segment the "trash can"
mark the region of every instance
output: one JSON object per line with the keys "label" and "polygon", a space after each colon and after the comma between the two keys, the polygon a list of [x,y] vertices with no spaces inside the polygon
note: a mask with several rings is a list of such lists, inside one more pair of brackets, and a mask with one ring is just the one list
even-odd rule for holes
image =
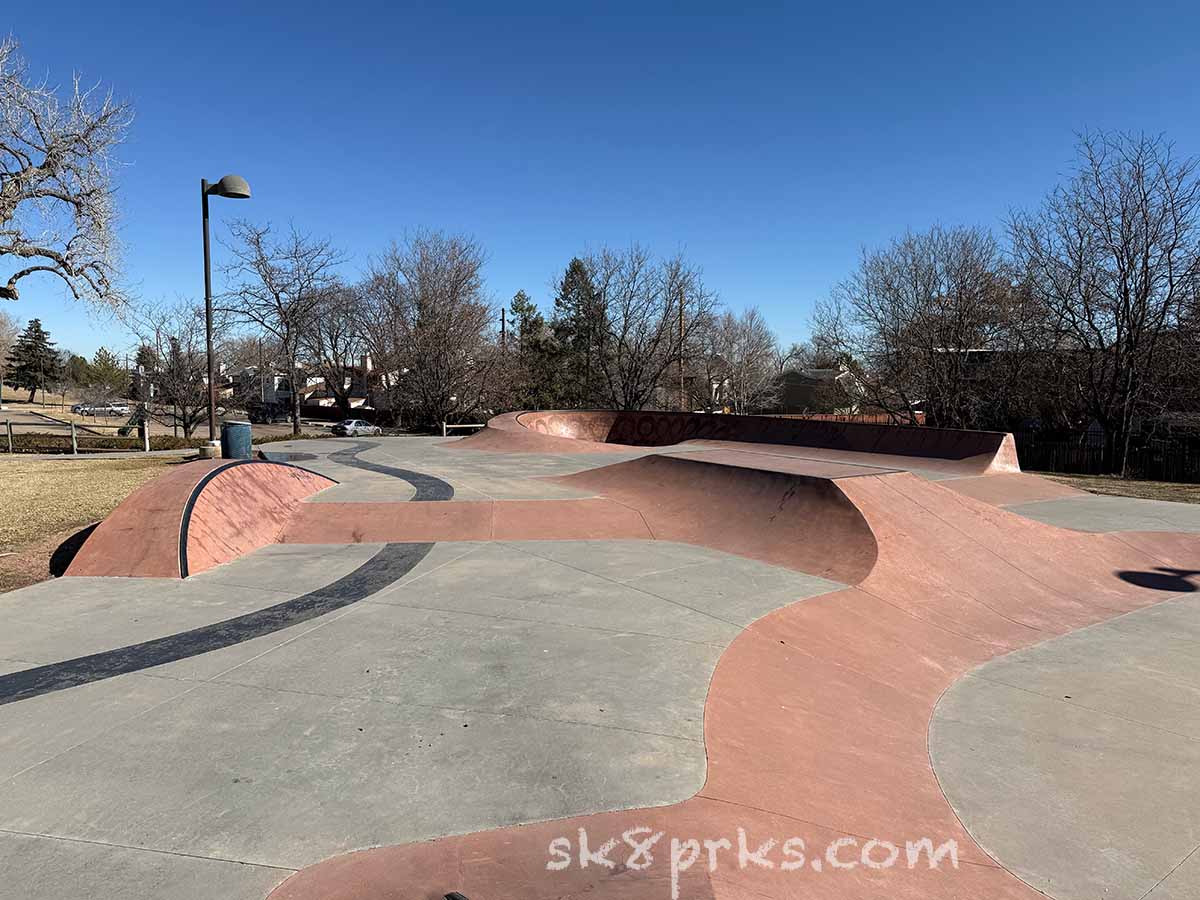
{"label": "trash can", "polygon": [[221,429],[221,456],[226,459],[252,459],[252,425],[248,422],[224,422]]}

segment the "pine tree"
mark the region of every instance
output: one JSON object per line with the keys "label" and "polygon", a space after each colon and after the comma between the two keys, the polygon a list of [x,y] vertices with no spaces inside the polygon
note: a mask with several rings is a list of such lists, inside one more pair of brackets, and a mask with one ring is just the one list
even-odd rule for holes
{"label": "pine tree", "polygon": [[30,390],[29,403],[34,402],[38,388],[57,380],[60,376],[60,360],[53,343],[49,339],[49,333],[43,329],[39,319],[35,318],[30,321],[14,343],[7,360],[7,372],[5,379],[9,384]]}
{"label": "pine tree", "polygon": [[128,385],[128,376],[119,358],[106,348],[102,346],[96,352],[89,366],[89,386],[106,398],[110,396],[122,394]]}
{"label": "pine tree", "polygon": [[522,290],[515,295],[510,305],[517,346],[515,402],[520,409],[546,409],[562,405],[561,352],[544,318],[531,298]]}
{"label": "pine tree", "polygon": [[65,365],[65,378],[74,388],[79,389],[86,387],[89,377],[90,364],[86,358],[77,354],[69,353]]}
{"label": "pine tree", "polygon": [[556,295],[553,330],[563,354],[564,405],[577,408],[596,405],[602,393],[600,381],[602,373],[599,358],[606,336],[603,309],[586,265],[578,258],[573,258],[565,271]]}

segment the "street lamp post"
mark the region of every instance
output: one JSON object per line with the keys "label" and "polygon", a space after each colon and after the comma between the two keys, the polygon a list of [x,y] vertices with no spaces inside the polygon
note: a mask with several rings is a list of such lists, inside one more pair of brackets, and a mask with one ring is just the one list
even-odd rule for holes
{"label": "street lamp post", "polygon": [[250,186],[241,176],[229,174],[223,177],[216,184],[211,184],[205,179],[201,179],[203,247],[204,265],[206,345],[208,388],[208,428],[210,445],[216,442],[216,395],[213,344],[213,312],[211,278],[208,198],[210,194],[233,199],[245,199],[251,196]]}

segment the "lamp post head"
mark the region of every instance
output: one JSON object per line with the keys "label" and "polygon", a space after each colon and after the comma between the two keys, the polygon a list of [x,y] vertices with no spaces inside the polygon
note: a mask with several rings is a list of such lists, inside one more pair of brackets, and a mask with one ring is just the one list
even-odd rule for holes
{"label": "lamp post head", "polygon": [[226,174],[216,184],[209,186],[208,192],[218,196],[235,199],[251,198],[251,188],[245,179],[235,174]]}

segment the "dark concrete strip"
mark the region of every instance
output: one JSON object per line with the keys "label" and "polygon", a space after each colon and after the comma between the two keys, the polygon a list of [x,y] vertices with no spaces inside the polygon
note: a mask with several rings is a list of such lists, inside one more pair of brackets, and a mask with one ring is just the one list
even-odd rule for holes
{"label": "dark concrete strip", "polygon": [[321,458],[317,454],[293,451],[270,451],[260,450],[259,453],[262,458],[268,461],[275,462],[294,462],[316,460]]}
{"label": "dark concrete strip", "polygon": [[231,646],[296,625],[350,605],[381,590],[409,573],[432,549],[434,543],[390,543],[357,569],[327,586],[270,607],[198,628],[133,645],[0,676],[0,705],[6,704],[184,659]]}
{"label": "dark concrete strip", "polygon": [[417,501],[448,501],[454,497],[454,489],[449,483],[437,477],[414,471],[372,463],[358,458],[358,454],[381,445],[373,442],[361,442],[350,447],[330,454],[329,459],[337,463],[405,480],[415,488],[416,492],[412,500]]}

